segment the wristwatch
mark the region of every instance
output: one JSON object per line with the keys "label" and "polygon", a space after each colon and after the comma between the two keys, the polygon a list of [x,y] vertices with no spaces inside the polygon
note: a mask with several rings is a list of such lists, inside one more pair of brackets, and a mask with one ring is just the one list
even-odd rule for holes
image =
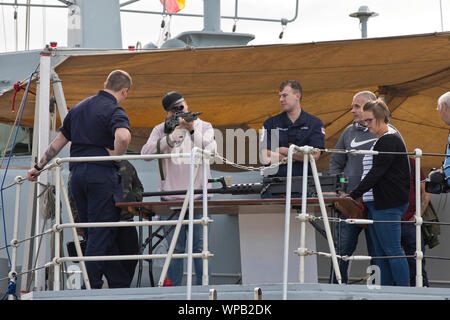
{"label": "wristwatch", "polygon": [[39,167],[38,164],[35,164],[34,167],[36,170],[40,171],[43,169]]}

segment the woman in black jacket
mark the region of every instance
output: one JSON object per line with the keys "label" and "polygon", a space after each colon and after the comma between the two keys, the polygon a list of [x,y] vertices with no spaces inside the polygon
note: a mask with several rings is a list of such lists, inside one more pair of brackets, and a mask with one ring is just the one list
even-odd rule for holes
{"label": "woman in black jacket", "polygon": [[[404,256],[401,244],[401,218],[408,206],[409,198],[409,185],[410,170],[405,145],[399,134],[389,129],[388,125],[390,116],[389,109],[383,101],[379,99],[365,104],[363,108],[363,116],[368,130],[377,135],[377,140],[372,149],[381,153],[375,156],[366,155],[363,160],[364,171],[360,185],[350,193],[350,197],[358,201],[362,200],[368,211],[368,218],[377,221],[394,221],[394,223],[376,223],[369,225],[369,230],[373,243],[376,256]],[[406,258],[394,258],[384,259],[374,259],[381,271],[381,285],[409,286],[409,270]],[[382,152],[396,152],[390,155]]]}

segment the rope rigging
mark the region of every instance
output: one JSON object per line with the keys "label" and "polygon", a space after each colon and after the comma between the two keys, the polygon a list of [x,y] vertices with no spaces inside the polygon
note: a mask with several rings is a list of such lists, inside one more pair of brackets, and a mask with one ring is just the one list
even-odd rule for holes
{"label": "rope rigging", "polygon": [[[15,112],[15,101],[17,93],[21,90],[27,90],[21,86],[23,86],[23,84],[19,81],[18,81],[14,84],[13,89],[14,87],[14,92],[12,100],[11,111],[14,112]],[[28,92],[33,94],[36,95],[36,93],[28,89]]]}

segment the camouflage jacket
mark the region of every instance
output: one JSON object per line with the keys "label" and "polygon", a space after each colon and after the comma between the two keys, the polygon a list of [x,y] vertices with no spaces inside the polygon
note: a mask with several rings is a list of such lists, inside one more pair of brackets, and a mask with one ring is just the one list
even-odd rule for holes
{"label": "camouflage jacket", "polygon": [[[118,172],[121,177],[123,188],[123,202],[141,202],[143,198],[143,187],[141,182],[137,174],[135,167],[127,160],[121,160],[121,166]],[[70,191],[70,182],[71,174],[69,174],[68,184],[69,186],[69,199],[74,219],[74,221],[78,222],[78,215],[76,207]],[[129,220],[133,219],[134,215],[126,210],[122,210],[120,216],[120,220]]]}

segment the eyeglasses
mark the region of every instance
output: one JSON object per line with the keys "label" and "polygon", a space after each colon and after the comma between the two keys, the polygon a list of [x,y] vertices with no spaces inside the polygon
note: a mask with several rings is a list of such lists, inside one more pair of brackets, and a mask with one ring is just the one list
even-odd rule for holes
{"label": "eyeglasses", "polygon": [[364,119],[362,120],[366,123],[371,123],[374,119],[373,118],[369,118],[368,119]]}

